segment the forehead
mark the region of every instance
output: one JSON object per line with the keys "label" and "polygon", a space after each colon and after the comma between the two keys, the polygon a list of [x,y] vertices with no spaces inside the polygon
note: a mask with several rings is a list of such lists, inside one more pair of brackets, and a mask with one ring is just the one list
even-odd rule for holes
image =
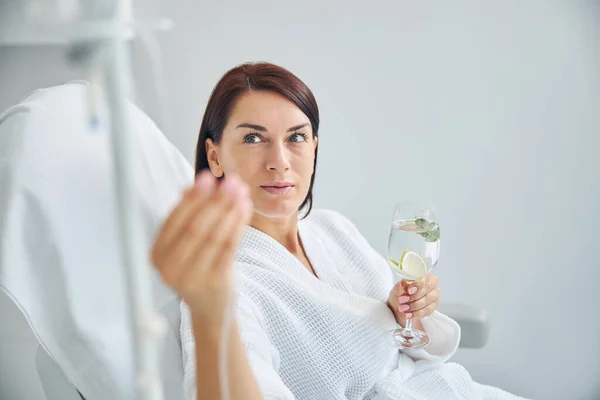
{"label": "forehead", "polygon": [[247,123],[261,125],[269,129],[287,129],[292,126],[310,122],[307,116],[292,102],[283,96],[276,93],[265,91],[249,91],[240,96],[237,100],[233,108],[228,125]]}

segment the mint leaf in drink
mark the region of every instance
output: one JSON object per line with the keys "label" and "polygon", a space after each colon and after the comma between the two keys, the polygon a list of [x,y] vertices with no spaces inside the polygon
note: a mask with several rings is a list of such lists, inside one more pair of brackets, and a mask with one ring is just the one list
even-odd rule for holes
{"label": "mint leaf in drink", "polygon": [[439,240],[440,239],[440,235],[439,226],[434,229],[426,232],[419,232],[418,234],[422,236],[425,240],[427,242],[435,242]]}
{"label": "mint leaf in drink", "polygon": [[431,222],[424,218],[419,218],[415,219],[415,225],[420,229],[427,231],[433,230],[435,226],[435,222]]}
{"label": "mint leaf in drink", "polygon": [[415,219],[415,224],[421,232],[416,232],[421,236],[428,242],[436,242],[440,237],[439,227],[436,222],[430,221],[426,220],[428,219],[422,218]]}
{"label": "mint leaf in drink", "polygon": [[415,219],[415,225],[420,229],[425,229],[426,231],[425,227],[428,221],[426,219],[422,218],[419,218]]}

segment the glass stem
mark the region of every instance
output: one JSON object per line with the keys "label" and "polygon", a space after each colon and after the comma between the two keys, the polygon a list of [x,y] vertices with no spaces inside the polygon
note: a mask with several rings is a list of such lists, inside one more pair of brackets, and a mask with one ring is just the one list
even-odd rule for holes
{"label": "glass stem", "polygon": [[413,337],[412,323],[412,319],[407,319],[405,324],[405,328],[403,329],[402,334],[405,337]]}

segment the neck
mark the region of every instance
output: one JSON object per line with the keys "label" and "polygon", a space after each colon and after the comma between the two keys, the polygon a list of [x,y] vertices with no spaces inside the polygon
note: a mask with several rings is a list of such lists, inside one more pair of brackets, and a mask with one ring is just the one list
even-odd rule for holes
{"label": "neck", "polygon": [[298,234],[298,229],[297,225],[298,219],[298,211],[288,217],[276,218],[272,218],[266,217],[257,213],[253,214],[250,226],[268,235],[274,239],[287,249],[293,254],[297,253],[301,251],[301,246]]}

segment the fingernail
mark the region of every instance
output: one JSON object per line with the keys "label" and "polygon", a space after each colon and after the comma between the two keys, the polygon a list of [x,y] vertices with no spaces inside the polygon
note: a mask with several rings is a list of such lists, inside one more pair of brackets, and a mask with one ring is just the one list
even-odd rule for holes
{"label": "fingernail", "polygon": [[410,307],[408,306],[410,305],[405,304],[399,307],[399,311],[404,312],[404,311],[408,311]]}
{"label": "fingernail", "polygon": [[403,303],[407,303],[410,299],[410,297],[408,296],[401,296],[399,299],[399,303],[401,304]]}
{"label": "fingernail", "polygon": [[413,315],[412,313],[406,313],[405,315],[406,319],[411,319]]}
{"label": "fingernail", "polygon": [[416,288],[418,287],[414,287],[414,286],[408,289],[408,293],[411,294],[411,295],[416,293],[418,289]]}

